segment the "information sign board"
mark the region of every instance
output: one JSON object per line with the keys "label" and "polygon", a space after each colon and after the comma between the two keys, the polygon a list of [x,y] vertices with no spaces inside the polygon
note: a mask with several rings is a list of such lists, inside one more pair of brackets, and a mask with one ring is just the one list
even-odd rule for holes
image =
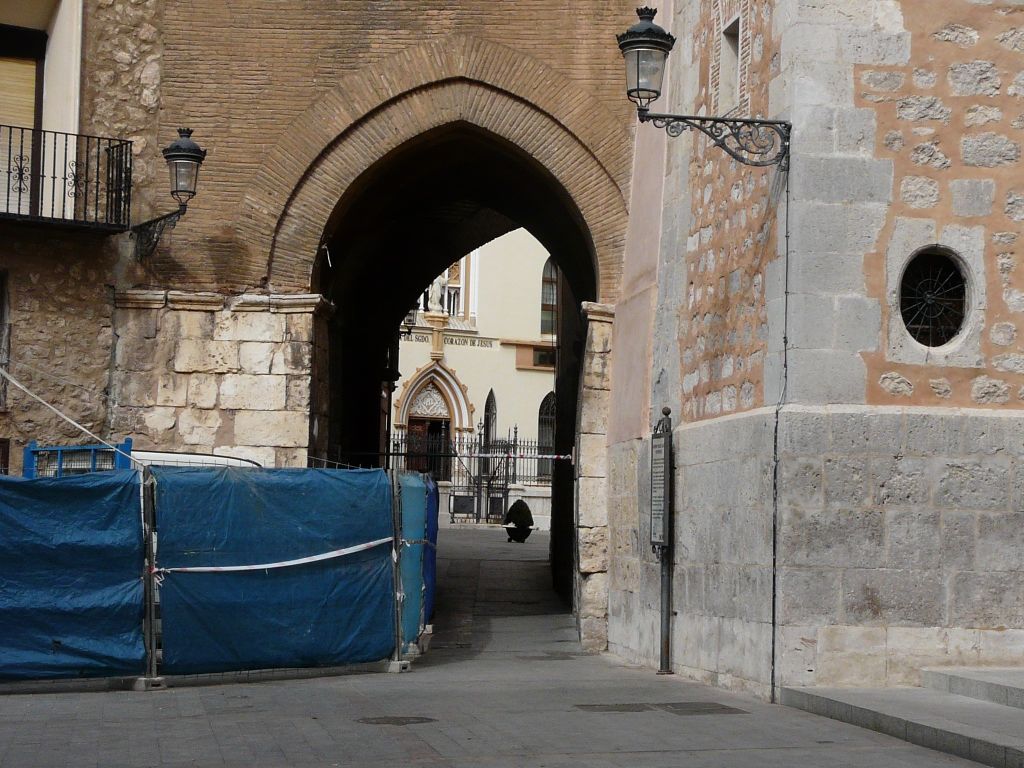
{"label": "information sign board", "polygon": [[652,434],[651,487],[651,506],[650,535],[652,545],[667,545],[669,533],[668,529],[671,516],[672,435],[670,431]]}

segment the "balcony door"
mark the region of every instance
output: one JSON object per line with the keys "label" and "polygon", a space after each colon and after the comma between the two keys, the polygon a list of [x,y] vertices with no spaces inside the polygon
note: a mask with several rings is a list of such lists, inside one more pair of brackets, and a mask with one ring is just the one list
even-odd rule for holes
{"label": "balcony door", "polygon": [[0,213],[27,214],[32,212],[34,198],[38,193],[31,181],[37,174],[32,171],[36,158],[33,150],[34,130],[38,128],[40,113],[39,93],[41,80],[39,62],[35,59],[0,57]]}

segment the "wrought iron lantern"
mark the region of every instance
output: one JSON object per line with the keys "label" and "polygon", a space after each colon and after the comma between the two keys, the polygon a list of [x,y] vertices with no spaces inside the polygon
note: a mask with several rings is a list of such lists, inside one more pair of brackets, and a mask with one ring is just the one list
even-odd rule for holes
{"label": "wrought iron lantern", "polygon": [[747,165],[763,167],[777,165],[784,170],[788,169],[791,128],[791,124],[784,121],[744,118],[706,117],[685,115],[657,114],[649,112],[649,105],[661,95],[668,56],[674,46],[675,37],[653,22],[657,11],[648,7],[637,8],[638,22],[616,38],[626,66],[626,96],[637,105],[638,118],[641,123],[649,122],[675,138],[688,130],[697,130],[709,137],[713,143],[738,161]]}
{"label": "wrought iron lantern", "polygon": [[187,204],[196,195],[199,170],[207,154],[192,138],[192,129],[178,128],[178,138],[162,150],[170,175],[170,194],[178,203],[178,209],[132,227],[132,232],[135,237],[135,257],[141,261],[152,255],[163,233],[167,227],[173,228],[177,222],[187,211]]}
{"label": "wrought iron lantern", "polygon": [[661,93],[666,62],[675,42],[675,37],[653,22],[657,11],[648,7],[637,8],[639,22],[617,37],[618,44],[625,60],[626,70],[627,96],[641,109],[647,109],[650,103],[659,98]]}
{"label": "wrought iron lantern", "polygon": [[192,128],[178,128],[179,137],[162,151],[170,173],[171,195],[179,204],[181,212],[184,213],[188,202],[196,193],[199,170],[207,154],[192,138]]}

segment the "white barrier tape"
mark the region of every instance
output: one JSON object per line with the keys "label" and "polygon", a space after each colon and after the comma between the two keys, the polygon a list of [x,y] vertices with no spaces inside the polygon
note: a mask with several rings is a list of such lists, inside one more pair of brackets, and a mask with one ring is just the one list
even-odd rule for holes
{"label": "white barrier tape", "polygon": [[4,367],[0,367],[0,378],[5,379],[16,388],[54,413],[59,417],[92,439],[130,460],[135,465],[139,465],[139,461],[129,454],[122,451],[116,446],[104,440],[40,397],[12,376]]}
{"label": "white barrier tape", "polygon": [[153,573],[160,579],[167,573],[205,573],[250,571],[275,569],[311,563],[339,557],[370,549],[393,541],[393,537],[388,537],[365,543],[312,556],[285,561],[251,565],[225,566],[205,566],[161,568],[154,569]]}
{"label": "white barrier tape", "polygon": [[460,454],[460,458],[507,458],[530,459],[565,460],[572,461],[572,454],[558,455],[560,454],[524,454],[502,453],[489,453],[485,454]]}
{"label": "white barrier tape", "polygon": [[403,539],[402,542],[403,546],[423,545],[432,547],[436,548],[436,544],[427,539],[421,539],[409,540]]}

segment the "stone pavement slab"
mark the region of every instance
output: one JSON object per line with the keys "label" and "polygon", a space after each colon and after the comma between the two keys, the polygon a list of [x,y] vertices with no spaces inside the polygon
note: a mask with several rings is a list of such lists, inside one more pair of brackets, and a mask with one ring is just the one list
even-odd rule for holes
{"label": "stone pavement slab", "polygon": [[[576,641],[574,622],[547,588],[547,535],[534,534],[526,544],[506,544],[502,532],[443,530],[439,548],[439,591],[434,644],[409,672],[168,689],[159,691],[24,695],[0,697],[0,767],[181,768],[188,766],[328,766],[455,768],[712,768],[823,768],[931,768],[975,765],[854,726],[626,665],[611,657],[584,654]],[[445,626],[454,616],[463,622],[456,632]]]}

